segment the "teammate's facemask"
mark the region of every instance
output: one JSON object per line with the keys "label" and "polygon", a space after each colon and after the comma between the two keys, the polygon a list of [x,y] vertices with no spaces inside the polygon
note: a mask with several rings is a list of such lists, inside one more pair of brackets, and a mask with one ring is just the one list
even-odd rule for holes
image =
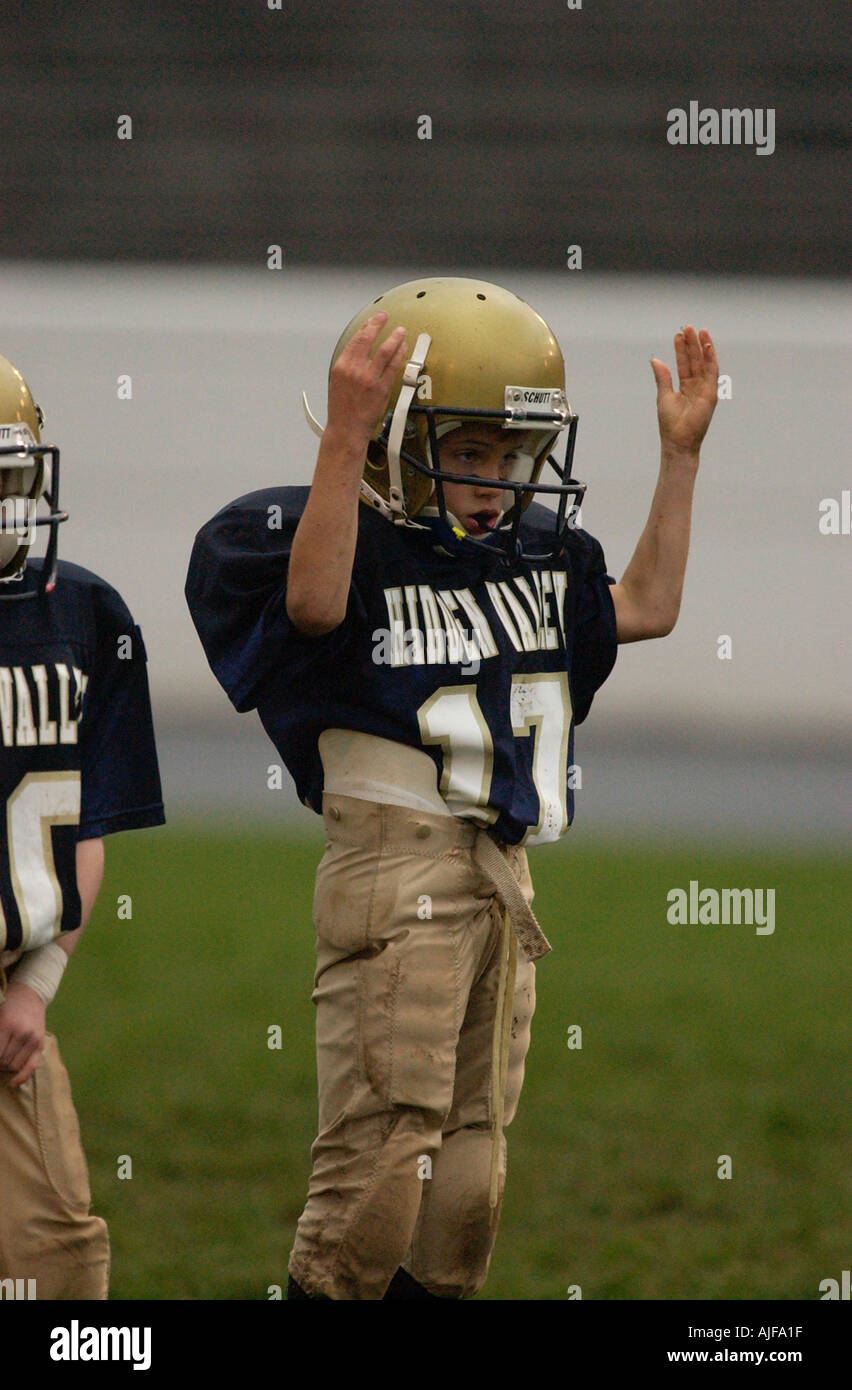
{"label": "teammate's facemask", "polygon": [[[59,510],[59,452],[58,447],[42,444],[40,438],[43,416],[20,372],[4,358],[0,357],[0,601],[34,598],[52,590],[56,580],[58,525],[67,518],[67,513]],[[45,525],[50,528],[46,552],[38,584],[31,588],[20,587],[36,528]],[[48,511],[39,514],[39,502],[43,498]]]}
{"label": "teammate's facemask", "polygon": [[[360,497],[394,524],[431,530],[442,548],[454,554],[501,550],[511,560],[553,560],[558,556],[576,519],[587,485],[570,477],[578,418],[565,397],[564,363],[557,341],[546,323],[530,306],[510,292],[486,282],[450,277],[411,281],[381,295],[352,319],[335,347],[331,367],[352,337],[380,308],[389,315],[376,347],[401,323],[414,346],[392,389],[389,412],[369,442]],[[525,431],[525,453],[519,453],[506,479],[487,478],[487,486],[501,489],[504,495],[502,520],[484,536],[469,535],[445,505],[444,483],[483,486],[484,478],[446,472],[439,467],[440,437],[464,422],[499,424],[507,431]],[[553,528],[544,550],[534,553],[524,550],[519,524],[524,510],[537,495],[555,497]],[[550,452],[563,429],[568,431],[564,460],[560,465]],[[556,471],[558,483],[539,482],[545,461]],[[311,428],[323,434],[303,395],[303,405]]]}

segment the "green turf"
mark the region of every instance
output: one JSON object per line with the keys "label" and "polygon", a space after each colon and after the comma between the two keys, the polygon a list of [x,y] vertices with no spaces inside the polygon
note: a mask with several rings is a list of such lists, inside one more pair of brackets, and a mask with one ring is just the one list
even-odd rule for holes
{"label": "green turf", "polygon": [[[838,857],[600,845],[595,851],[550,846],[531,853],[539,917],[556,949],[538,968],[538,1005],[520,1110],[509,1132],[509,1181],[498,1243],[482,1299],[560,1300],[577,1284],[584,1299],[816,1299],[821,1279],[839,1278],[849,1256],[848,1114],[849,986],[842,976],[852,872]],[[287,1255],[305,1195],[315,1112],[310,906],[321,841],[169,828],[109,840],[107,874],[98,908],[49,1015],[69,1068],[89,1159],[95,1207],[110,1223],[113,1249],[112,1298],[264,1299],[270,1285],[286,1286]],[[776,931],[771,937],[742,926],[670,926],[665,893],[693,878],[703,886],[776,888]],[[132,921],[117,920],[118,895],[132,897]],[[282,1027],[283,1049],[269,1050],[267,1029]],[[582,1049],[567,1047],[567,1029],[581,1025]],[[732,1178],[717,1177],[720,1154],[732,1158]],[[121,1155],[132,1160],[132,1178],[118,1178]]]}

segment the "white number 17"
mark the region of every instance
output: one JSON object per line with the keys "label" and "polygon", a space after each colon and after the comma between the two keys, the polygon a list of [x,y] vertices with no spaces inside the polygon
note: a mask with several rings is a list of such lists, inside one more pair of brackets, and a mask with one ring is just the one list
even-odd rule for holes
{"label": "white number 17", "polygon": [[[517,674],[512,677],[511,718],[514,736],[528,738],[535,728],[532,776],[539,799],[539,819],[527,832],[522,843],[529,845],[555,840],[566,830],[568,822],[566,789],[568,749],[572,707],[566,673]],[[435,692],[417,711],[423,745],[439,745],[443,751],[443,769],[440,790],[454,814],[489,824],[496,819],[497,812],[488,808],[493,771],[493,740],[472,685],[447,686]]]}

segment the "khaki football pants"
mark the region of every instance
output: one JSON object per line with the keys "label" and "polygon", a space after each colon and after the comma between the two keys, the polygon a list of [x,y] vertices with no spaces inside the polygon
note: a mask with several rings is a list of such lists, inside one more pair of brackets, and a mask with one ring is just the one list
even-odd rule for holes
{"label": "khaki football pants", "polygon": [[[104,1219],[91,1215],[88,1172],[68,1077],[55,1037],[48,1032],[42,1059],[31,1078],[15,1090],[7,1084],[9,1073],[0,1072],[0,1280],[19,1280],[18,1289],[28,1290],[33,1279],[38,1300],[98,1300],[107,1299],[110,1262],[109,1234]],[[5,993],[6,977],[0,969],[0,1001]],[[2,1285],[0,1298],[16,1285]]]}
{"label": "khaki football pants", "polygon": [[[317,950],[315,992],[320,1131],[313,1145],[308,1200],[298,1225],[289,1273],[308,1295],[344,1300],[380,1300],[400,1264],[432,1294],[448,1298],[471,1297],[485,1281],[496,1236],[506,1170],[505,1128],[514,1116],[522,1084],[535,1000],[534,966],[507,935],[503,907],[472,854],[478,828],[460,819],[326,794],[324,814],[328,845],[317,874],[314,903]],[[502,1097],[494,1094],[501,968],[514,994],[506,997]],[[501,849],[528,904],[534,896],[523,848]],[[498,1145],[494,1187],[490,1195],[493,1145]]]}

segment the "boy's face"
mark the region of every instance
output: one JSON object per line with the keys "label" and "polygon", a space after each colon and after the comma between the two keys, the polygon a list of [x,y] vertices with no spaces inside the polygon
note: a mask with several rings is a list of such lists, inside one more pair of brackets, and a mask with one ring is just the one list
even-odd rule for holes
{"label": "boy's face", "polygon": [[521,454],[527,454],[531,447],[531,432],[505,429],[497,423],[465,423],[446,434],[439,443],[439,468],[444,473],[475,476],[481,480],[476,485],[444,482],[443,488],[446,506],[470,535],[482,535],[494,529],[501,519],[504,499],[513,500],[513,495],[506,490],[493,486],[493,479],[505,480],[511,476],[513,466]]}

